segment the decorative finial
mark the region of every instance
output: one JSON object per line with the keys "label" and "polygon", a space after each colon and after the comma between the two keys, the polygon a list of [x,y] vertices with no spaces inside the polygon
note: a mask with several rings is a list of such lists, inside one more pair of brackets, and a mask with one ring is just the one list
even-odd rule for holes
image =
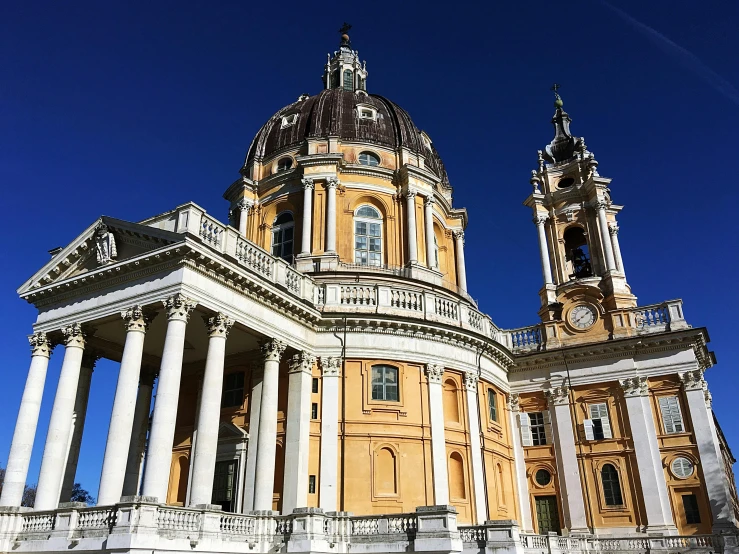
{"label": "decorative finial", "polygon": [[560,85],[556,83],[555,82],[551,88],[555,95],[555,100],[554,104],[555,108],[562,108],[563,104],[562,98],[561,97],[558,93],[558,91],[560,87]]}
{"label": "decorative finial", "polygon": [[348,32],[353,26],[345,21],[339,30],[339,32],[341,35],[341,46],[351,46],[350,38]]}

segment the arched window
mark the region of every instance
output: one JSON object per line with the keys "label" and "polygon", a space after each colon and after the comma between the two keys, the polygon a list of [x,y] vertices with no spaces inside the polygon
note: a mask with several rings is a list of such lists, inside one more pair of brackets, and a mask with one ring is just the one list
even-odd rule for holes
{"label": "arched window", "polygon": [[346,69],[343,74],[343,89],[350,91],[354,89],[353,76],[353,71]]}
{"label": "arched window", "polygon": [[567,229],[564,233],[563,237],[565,244],[565,256],[568,263],[569,279],[578,279],[592,276],[593,274],[585,231],[580,226],[575,226]]}
{"label": "arched window", "polygon": [[464,469],[464,462],[461,455],[457,452],[453,452],[450,456],[449,461],[449,495],[451,499],[463,500],[466,499],[466,491]]}
{"label": "arched window", "polygon": [[438,241],[435,234],[434,235],[433,239],[434,243],[434,268],[438,269],[440,268],[439,253],[439,248]]}
{"label": "arched window", "polygon": [[363,265],[378,266],[382,266],[382,220],[379,211],[372,206],[364,205],[355,211],[354,224],[355,263]]}
{"label": "arched window", "polygon": [[372,400],[394,401],[399,402],[398,377],[398,368],[387,365],[373,365],[371,371]]}
{"label": "arched window", "polygon": [[274,219],[272,230],[272,255],[283,258],[287,261],[292,262],[293,252],[293,244],[294,222],[292,213],[288,212],[282,212]]}
{"label": "arched window", "polygon": [[371,152],[365,152],[367,151],[359,153],[358,160],[361,165],[372,166],[380,166],[380,158],[375,154]]}
{"label": "arched window", "polygon": [[605,464],[601,470],[601,477],[604,494],[605,504],[609,506],[618,506],[623,504],[620,484],[618,472],[612,464]]}
{"label": "arched window", "polygon": [[287,171],[288,170],[292,167],[293,163],[293,162],[292,158],[286,157],[279,159],[277,166],[277,172]]}
{"label": "arched window", "polygon": [[451,379],[449,379],[444,382],[443,389],[443,407],[445,419],[446,422],[459,423],[460,421],[459,412],[458,389],[456,383]]}
{"label": "arched window", "polygon": [[397,493],[396,462],[396,457],[393,451],[388,448],[382,448],[376,453],[375,464],[375,489],[378,494],[393,495]]}

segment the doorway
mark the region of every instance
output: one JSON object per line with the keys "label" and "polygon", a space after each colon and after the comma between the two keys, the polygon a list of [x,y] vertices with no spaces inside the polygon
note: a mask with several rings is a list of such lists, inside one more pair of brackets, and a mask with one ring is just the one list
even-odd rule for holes
{"label": "doorway", "polygon": [[217,462],[215,468],[214,481],[212,497],[212,504],[220,505],[225,512],[235,512],[235,488],[237,460],[229,460],[227,461]]}
{"label": "doorway", "polygon": [[559,534],[561,530],[560,525],[557,498],[554,494],[549,496],[539,496],[535,497],[536,514],[538,531],[540,535],[545,535],[551,532],[555,532]]}

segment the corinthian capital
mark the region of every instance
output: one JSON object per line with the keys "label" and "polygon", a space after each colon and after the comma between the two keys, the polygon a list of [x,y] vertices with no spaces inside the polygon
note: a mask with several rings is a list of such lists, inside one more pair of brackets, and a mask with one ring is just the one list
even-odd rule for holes
{"label": "corinthian capital", "polygon": [[120,313],[124,321],[124,325],[127,331],[146,332],[155,315],[152,311],[146,310],[139,305],[135,305]]}
{"label": "corinthian capital", "polygon": [[335,177],[329,177],[327,180],[325,185],[327,189],[335,189],[338,185],[339,183],[337,178]]}
{"label": "corinthian capital", "polygon": [[310,189],[310,190],[314,189],[314,182],[313,178],[305,177],[301,179],[301,183],[302,183],[304,189]]}
{"label": "corinthian capital", "polygon": [[623,390],[625,397],[646,396],[648,393],[648,385],[647,378],[642,376],[641,376],[619,380],[619,383]]}
{"label": "corinthian capital", "polygon": [[236,204],[236,208],[243,212],[248,210],[253,206],[254,202],[245,198],[241,198]]}
{"label": "corinthian capital", "polygon": [[538,214],[534,216],[533,220],[532,220],[534,224],[539,225],[543,225],[550,218],[546,215]]}
{"label": "corinthian capital", "polygon": [[198,303],[180,293],[178,293],[169,297],[162,302],[167,312],[168,320],[179,320],[187,322],[192,311],[197,305]]}
{"label": "corinthian capital", "polygon": [[544,392],[549,406],[552,407],[552,406],[565,405],[569,403],[569,386],[565,385],[545,389]]}
{"label": "corinthian capital", "polygon": [[340,372],[341,362],[342,361],[341,357],[320,357],[320,363],[321,367],[323,376],[339,376]]}
{"label": "corinthian capital", "polygon": [[413,189],[408,189],[403,195],[406,199],[411,200],[415,199],[417,195],[417,191]]}
{"label": "corinthian capital", "polygon": [[63,328],[62,329],[64,347],[74,347],[85,348],[85,333],[80,323],[73,323]]}
{"label": "corinthian capital", "polygon": [[477,388],[479,377],[476,371],[468,371],[464,373],[464,383],[467,390],[471,392],[477,393]]}
{"label": "corinthian capital", "polygon": [[613,236],[618,235],[619,229],[619,228],[616,224],[612,224],[610,225],[609,226],[609,232],[611,236]]}
{"label": "corinthian capital", "polygon": [[289,362],[289,369],[290,373],[298,373],[303,372],[308,374],[312,374],[312,369],[315,363],[316,357],[306,352],[301,352],[292,356]]}
{"label": "corinthian capital", "polygon": [[603,200],[598,200],[595,204],[595,206],[598,211],[607,209],[609,207],[609,203],[607,201]]}
{"label": "corinthian capital", "polygon": [[226,338],[234,322],[235,321],[222,313],[217,313],[216,315],[208,318],[204,318],[209,337],[221,337]]}
{"label": "corinthian capital", "polygon": [[442,379],[444,371],[444,366],[440,364],[427,363],[425,370],[429,383],[441,384]]}
{"label": "corinthian capital", "polygon": [[520,401],[519,394],[511,392],[508,397],[507,404],[509,410],[513,412],[518,412],[520,409]]}
{"label": "corinthian capital", "polygon": [[48,338],[46,333],[42,332],[37,332],[28,336],[29,343],[31,347],[31,352],[32,356],[43,356],[49,358],[54,346]]}
{"label": "corinthian capital", "polygon": [[701,390],[707,391],[707,383],[703,376],[703,371],[699,369],[678,374],[683,386],[684,390],[688,391]]}
{"label": "corinthian capital", "polygon": [[276,339],[269,339],[261,342],[260,344],[263,360],[266,362],[270,361],[279,362],[286,348],[286,344],[283,342]]}
{"label": "corinthian capital", "polygon": [[424,200],[424,206],[427,207],[431,206],[432,208],[435,203],[436,203],[435,199],[431,196],[427,196]]}
{"label": "corinthian capital", "polygon": [[461,241],[463,244],[465,239],[465,234],[463,230],[453,230],[453,235],[456,241]]}

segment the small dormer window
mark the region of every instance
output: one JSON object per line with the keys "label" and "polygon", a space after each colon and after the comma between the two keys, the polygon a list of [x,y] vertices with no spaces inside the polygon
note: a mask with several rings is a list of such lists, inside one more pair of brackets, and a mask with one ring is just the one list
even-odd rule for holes
{"label": "small dormer window", "polygon": [[371,152],[363,152],[358,155],[358,160],[361,165],[372,166],[380,166],[380,158],[375,154]]}
{"label": "small dormer window", "polygon": [[374,108],[367,106],[363,106],[361,105],[357,107],[359,119],[364,119],[375,120],[377,117],[377,113]]}
{"label": "small dormer window", "polygon": [[347,69],[343,73],[343,89],[350,91],[354,89],[353,76],[353,72]]}
{"label": "small dormer window", "polygon": [[284,157],[279,160],[277,166],[277,172],[287,171],[288,170],[292,168],[293,162],[292,158],[288,157]]}
{"label": "small dormer window", "polygon": [[297,122],[297,118],[298,118],[297,114],[289,114],[291,115],[283,116],[282,119],[281,128],[285,128],[293,125]]}

